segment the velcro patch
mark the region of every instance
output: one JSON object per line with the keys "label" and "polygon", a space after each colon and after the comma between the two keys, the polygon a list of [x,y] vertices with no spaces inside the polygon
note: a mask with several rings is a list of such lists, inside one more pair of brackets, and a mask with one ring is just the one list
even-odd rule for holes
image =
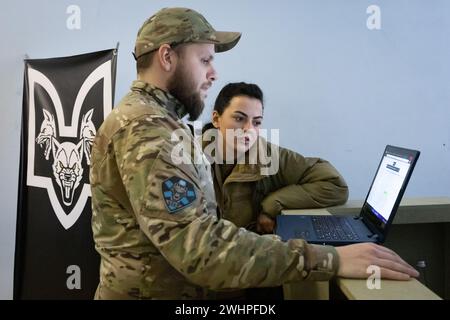
{"label": "velcro patch", "polygon": [[196,198],[195,190],[193,184],[179,177],[174,176],[163,181],[162,186],[162,193],[164,198],[165,204],[167,208],[169,213],[174,213],[188,206],[194,202]]}

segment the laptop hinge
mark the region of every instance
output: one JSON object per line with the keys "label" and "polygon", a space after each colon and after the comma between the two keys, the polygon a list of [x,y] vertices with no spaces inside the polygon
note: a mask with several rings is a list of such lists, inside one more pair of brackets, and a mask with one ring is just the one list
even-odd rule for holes
{"label": "laptop hinge", "polygon": [[372,233],[373,234],[367,235],[369,238],[373,238],[377,240],[378,241],[381,239],[380,234],[376,231],[378,231],[376,227],[372,225],[372,223],[371,222],[366,220],[363,215],[357,215],[359,216],[354,216],[354,219],[357,220],[362,220],[364,224]]}
{"label": "laptop hinge", "polygon": [[374,233],[370,235],[367,236],[370,238],[372,238],[378,240],[379,236],[378,234]]}

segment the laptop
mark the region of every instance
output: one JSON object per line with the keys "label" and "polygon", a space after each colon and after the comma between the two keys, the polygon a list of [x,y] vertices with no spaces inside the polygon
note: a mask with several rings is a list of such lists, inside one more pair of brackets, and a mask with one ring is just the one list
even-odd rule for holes
{"label": "laptop", "polygon": [[276,234],[286,241],[293,238],[301,238],[311,243],[337,246],[363,242],[383,243],[394,218],[403,195],[420,154],[420,151],[387,145],[366,198],[358,216],[344,215],[281,215],[277,216]]}

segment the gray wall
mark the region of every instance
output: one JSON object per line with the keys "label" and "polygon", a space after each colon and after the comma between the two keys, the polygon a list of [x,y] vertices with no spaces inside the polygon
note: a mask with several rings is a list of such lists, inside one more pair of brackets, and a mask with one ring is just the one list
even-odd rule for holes
{"label": "gray wall", "polygon": [[[0,134],[2,155],[0,165],[2,176],[0,185],[2,209],[0,217],[0,298],[11,298],[14,254],[20,129],[22,101],[23,59],[26,53],[31,59],[70,55],[110,48],[120,41],[116,101],[125,94],[135,76],[134,62],[131,53],[137,29],[148,16],[164,6],[186,6],[200,11],[218,30],[238,30],[243,32],[242,40],[234,50],[217,56],[215,62],[220,78],[210,91],[204,119],[208,118],[214,98],[223,85],[231,81],[249,81],[259,83],[266,95],[265,128],[281,128],[280,144],[308,156],[320,156],[331,161],[345,177],[350,187],[352,200],[364,198],[380,156],[386,143],[420,149],[422,153],[405,197],[426,196],[450,196],[450,40],[450,1],[401,0],[291,1],[286,0],[270,1],[246,0],[215,1],[199,0],[175,1],[158,0],[72,1],[43,0],[31,1],[12,1],[0,0],[0,104],[2,111]],[[81,8],[81,30],[70,30],[66,27],[67,7],[74,4]],[[381,10],[381,30],[369,30],[365,21],[371,16],[365,12],[369,5],[378,5]]]}

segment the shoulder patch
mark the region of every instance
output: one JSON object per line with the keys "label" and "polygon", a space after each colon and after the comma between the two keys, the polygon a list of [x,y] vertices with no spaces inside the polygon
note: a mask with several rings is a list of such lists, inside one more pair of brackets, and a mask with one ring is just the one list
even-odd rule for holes
{"label": "shoulder patch", "polygon": [[196,198],[195,190],[193,184],[179,177],[174,176],[163,181],[162,186],[162,192],[165,203],[169,213],[173,213],[188,206],[194,202]]}

